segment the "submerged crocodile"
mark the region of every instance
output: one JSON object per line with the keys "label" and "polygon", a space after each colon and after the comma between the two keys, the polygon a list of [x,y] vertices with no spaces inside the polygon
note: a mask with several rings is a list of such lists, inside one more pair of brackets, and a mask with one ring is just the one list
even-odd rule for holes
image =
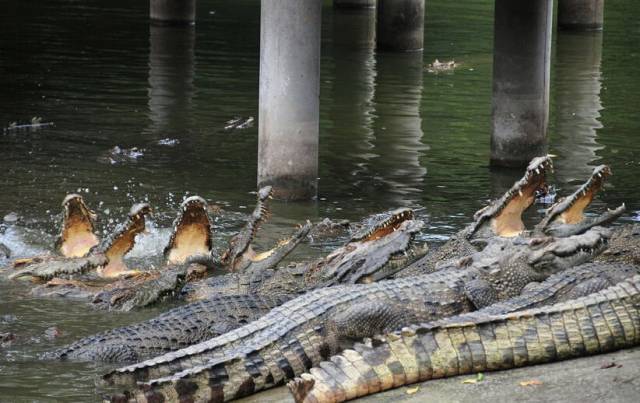
{"label": "submerged crocodile", "polygon": [[156,401],[185,399],[223,401],[244,396],[281,383],[298,375],[337,352],[351,341],[412,324],[435,320],[481,308],[519,294],[528,283],[542,280],[568,265],[574,265],[600,251],[608,235],[608,230],[595,228],[582,235],[520,244],[508,242],[497,245],[491,253],[464,260],[466,267],[455,270],[446,270],[409,279],[404,278],[368,284],[340,285],[311,291],[272,310],[259,320],[207,341],[136,364],[116,370],[104,376],[105,382],[119,384],[142,381],[143,385],[131,397],[143,401]]}
{"label": "submerged crocodile", "polygon": [[[120,224],[112,234],[97,246],[92,247],[88,254],[83,257],[67,257],[45,258],[41,260],[39,258],[29,259],[30,262],[21,267],[14,273],[9,276],[10,280],[25,277],[29,277],[41,281],[48,281],[58,277],[67,276],[76,276],[91,272],[95,272],[100,278],[112,278],[134,273],[128,270],[122,258],[133,248],[136,236],[145,230],[145,217],[152,212],[149,204],[142,203],[132,206],[124,223]],[[64,239],[68,240],[77,238],[70,234]]]}
{"label": "submerged crocodile", "polygon": [[[488,312],[480,311],[447,320],[409,327],[363,343],[359,343],[313,368],[288,384],[296,402],[340,402],[408,384],[440,378],[485,371],[501,370],[562,360],[618,350],[640,344],[640,277],[637,266],[613,267],[603,265],[590,268],[586,282],[576,281],[575,270],[564,273],[543,283],[545,287],[528,294],[533,301],[541,291],[551,298],[541,298],[545,306],[514,313],[510,312],[522,309],[522,298],[516,300],[514,305],[505,304]],[[558,296],[557,291],[567,291],[561,284],[573,276],[571,292]],[[567,300],[567,296],[576,298]]]}
{"label": "submerged crocodile", "polygon": [[[219,284],[217,296],[173,309],[151,320],[107,331],[83,339],[50,353],[46,357],[80,360],[96,360],[116,362],[137,360],[164,353],[207,340],[253,321],[266,314],[273,308],[295,297],[297,292],[316,287],[326,286],[330,283],[352,282],[373,277],[378,273],[392,272],[406,261],[413,253],[413,237],[422,226],[419,221],[406,220],[411,217],[406,211],[402,214],[392,215],[381,223],[374,231],[366,231],[367,237],[350,243],[332,253],[328,257],[309,264],[307,275],[296,266],[292,268],[281,268],[274,272],[250,270],[244,273],[233,273],[222,276],[235,280],[229,280],[225,289]],[[285,271],[290,278],[298,277],[297,288],[283,275]],[[274,279],[281,279],[283,283],[291,283],[276,289]]]}

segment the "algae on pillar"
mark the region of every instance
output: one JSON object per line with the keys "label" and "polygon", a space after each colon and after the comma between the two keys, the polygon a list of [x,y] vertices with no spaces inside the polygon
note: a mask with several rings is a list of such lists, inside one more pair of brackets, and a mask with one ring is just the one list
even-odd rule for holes
{"label": "algae on pillar", "polygon": [[549,109],[549,85],[552,17],[552,0],[495,0],[492,120],[491,153],[491,164],[503,166],[526,166],[531,159],[546,153],[547,145],[547,132]]}
{"label": "algae on pillar", "polygon": [[423,49],[424,38],[425,0],[378,0],[377,11],[377,50],[402,51],[418,51]]}
{"label": "algae on pillar", "polygon": [[259,118],[258,186],[272,185],[275,198],[291,200],[314,198],[317,194],[319,120],[320,39],[321,25],[321,2],[317,0],[261,0],[261,11]]}
{"label": "algae on pillar", "polygon": [[163,24],[173,24],[180,25],[185,24],[187,25],[195,23],[196,5],[196,0],[150,0],[150,18],[153,22]]}
{"label": "algae on pillar", "polygon": [[604,0],[558,0],[558,27],[564,29],[589,30],[597,30],[602,29],[604,12]]}

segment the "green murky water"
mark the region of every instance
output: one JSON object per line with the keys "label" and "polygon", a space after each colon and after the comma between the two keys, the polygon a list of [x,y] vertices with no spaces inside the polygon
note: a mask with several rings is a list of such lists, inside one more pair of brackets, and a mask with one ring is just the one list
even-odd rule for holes
{"label": "green murky water", "polygon": [[[0,127],[29,122],[35,116],[56,126],[35,131],[0,131],[0,217],[15,211],[20,221],[7,227],[0,238],[19,257],[49,250],[55,233],[60,201],[67,192],[81,192],[101,216],[101,229],[110,230],[135,201],[149,201],[157,211],[147,235],[131,254],[137,264],[153,264],[164,245],[175,208],[186,194],[199,194],[226,210],[217,221],[220,242],[238,227],[253,203],[256,178],[257,126],[231,127],[233,119],[257,119],[259,1],[198,1],[198,25],[191,29],[148,27],[146,2],[85,0],[81,1],[3,1],[0,23]],[[376,54],[367,44],[374,26],[368,14],[335,13],[327,2],[323,16],[319,201],[303,203],[274,203],[274,216],[258,242],[263,246],[290,232],[294,223],[324,217],[356,219],[398,205],[424,207],[419,213],[431,223],[423,237],[436,239],[460,229],[487,200],[501,193],[521,172],[488,169],[489,148],[493,2],[472,0],[463,2],[428,1],[424,54]],[[610,163],[614,172],[605,193],[593,204],[594,212],[625,201],[629,210],[624,220],[636,219],[640,205],[640,153],[638,111],[640,94],[640,27],[636,22],[640,7],[631,0],[607,2],[604,33],[556,33],[554,39],[551,94],[550,151],[557,155],[555,182],[561,193],[570,193],[598,163]],[[17,341],[0,349],[0,401],[93,401],[101,398],[93,379],[105,370],[92,364],[50,363],[35,359],[38,353],[94,332],[153,316],[153,311],[124,314],[97,313],[79,303],[31,298],[26,285],[9,283],[0,277],[0,330],[16,333]],[[453,74],[430,75],[423,67],[437,58],[463,63]],[[320,248],[302,247],[297,257],[317,255]],[[56,326],[63,335],[48,339],[46,329]],[[540,217],[540,209],[529,212],[529,223]],[[114,146],[136,152],[113,153]]]}

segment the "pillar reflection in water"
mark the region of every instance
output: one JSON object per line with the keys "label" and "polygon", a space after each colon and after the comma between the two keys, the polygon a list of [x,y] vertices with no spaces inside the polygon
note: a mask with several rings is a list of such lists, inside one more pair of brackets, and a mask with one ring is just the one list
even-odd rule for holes
{"label": "pillar reflection in water", "polygon": [[329,129],[331,133],[326,140],[327,153],[332,156],[332,164],[327,167],[330,176],[348,186],[358,187],[370,177],[368,173],[369,160],[376,155],[372,153],[373,127],[373,101],[375,82],[375,9],[337,9],[332,13],[331,24],[332,33],[333,79],[330,90],[331,98],[329,110],[329,119],[332,123]]}
{"label": "pillar reflection in water", "polygon": [[558,32],[556,48],[555,80],[554,84],[556,116],[554,142],[554,153],[559,155],[554,164],[557,178],[563,183],[574,181],[584,181],[590,174],[597,158],[596,151],[602,148],[596,141],[598,131],[602,126],[599,120],[602,107],[600,100],[601,78],[602,32]]}
{"label": "pillar reflection in water", "polygon": [[377,73],[374,102],[375,108],[374,126],[375,136],[373,152],[378,156],[371,161],[371,168],[376,174],[376,180],[382,181],[393,196],[393,202],[397,205],[409,205],[418,201],[425,187],[426,168],[421,164],[421,158],[428,147],[423,144],[422,120],[420,114],[423,85],[423,60],[421,52],[401,54],[377,54]]}
{"label": "pillar reflection in water", "polygon": [[195,28],[194,26],[162,26],[150,25],[149,82],[148,97],[149,115],[151,122],[150,130],[158,139],[168,137],[175,137],[177,133],[183,132],[188,125],[193,96]]}

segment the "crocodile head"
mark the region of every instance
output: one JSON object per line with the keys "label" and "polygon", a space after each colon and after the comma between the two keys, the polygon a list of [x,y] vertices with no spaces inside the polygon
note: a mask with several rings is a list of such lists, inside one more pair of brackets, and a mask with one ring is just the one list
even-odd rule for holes
{"label": "crocodile head", "polygon": [[210,254],[212,247],[212,233],[211,222],[207,210],[207,203],[202,197],[196,196],[191,196],[182,202],[178,215],[173,224],[173,230],[168,243],[164,250],[164,256],[168,264],[179,264],[184,263],[190,256],[206,255]]}
{"label": "crocodile head", "polygon": [[152,210],[149,204],[145,203],[139,203],[132,206],[125,222],[117,227],[113,234],[108,237],[95,252],[104,254],[108,261],[106,265],[98,267],[97,271],[100,276],[105,277],[113,277],[118,276],[127,270],[126,264],[124,262],[124,256],[134,247],[136,236],[145,230],[146,216],[151,214]]}
{"label": "crocodile head", "polygon": [[546,237],[526,239],[519,238],[514,240],[495,238],[491,240],[485,249],[470,257],[464,258],[457,262],[458,266],[472,266],[480,270],[483,278],[491,284],[493,288],[501,298],[508,298],[519,294],[526,285],[531,282],[543,281],[550,275],[591,260],[605,249],[607,242],[611,235],[611,231],[602,227],[595,227],[582,234],[562,238]]}
{"label": "crocodile head", "polygon": [[520,235],[525,229],[521,216],[524,211],[532,204],[535,199],[536,190],[544,186],[546,178],[546,171],[552,169],[551,155],[536,157],[529,164],[523,177],[519,180],[501,197],[482,209],[475,213],[473,223],[464,230],[467,239],[480,238],[489,238],[494,236],[513,237]]}
{"label": "crocodile head", "polygon": [[585,217],[584,212],[599,191],[603,188],[606,178],[612,174],[611,169],[606,165],[600,165],[594,169],[590,178],[571,195],[560,200],[547,210],[545,216],[542,220],[536,227],[536,231],[546,234],[556,236],[568,236],[582,233],[591,228],[597,225],[603,225],[614,220],[622,214],[625,210],[624,204],[613,210],[609,210],[598,217],[594,218],[589,218]]}
{"label": "crocodile head", "polygon": [[64,199],[62,203],[63,209],[63,214],[61,231],[56,240],[55,247],[63,257],[81,257],[86,255],[91,248],[99,244],[99,240],[95,233],[95,224],[97,216],[86,204],[82,196],[77,194],[69,194]]}
{"label": "crocodile head", "polygon": [[256,233],[262,223],[267,220],[270,215],[270,211],[268,205],[268,200],[272,198],[272,186],[267,186],[259,189],[257,196],[257,204],[250,218],[240,232],[231,238],[227,251],[221,256],[221,264],[232,270],[239,270],[245,267],[247,260],[259,260],[267,256],[262,257],[255,254],[251,247],[253,241]]}
{"label": "crocodile head", "polygon": [[404,208],[373,216],[369,221],[369,225],[353,237],[351,241],[316,263],[305,272],[305,282],[312,287],[327,286],[342,283],[368,283],[387,278],[426,253],[426,244],[415,245],[415,236],[423,226],[422,221],[413,220],[413,210]]}
{"label": "crocodile head", "polygon": [[381,238],[394,231],[405,221],[408,220],[413,219],[413,211],[408,208],[400,208],[382,213],[373,215],[366,220],[363,228],[351,236],[350,242],[362,242],[369,241]]}
{"label": "crocodile head", "polygon": [[127,270],[123,258],[134,246],[136,235],[145,230],[145,216],[151,213],[151,208],[146,202],[132,206],[125,222],[119,225],[114,232],[99,245],[93,247],[87,256],[71,258],[64,257],[50,258],[33,258],[29,263],[14,267],[20,267],[20,269],[8,277],[14,279],[24,277],[30,277],[37,281],[50,280],[56,277],[77,275],[95,270],[101,277],[116,277]]}

